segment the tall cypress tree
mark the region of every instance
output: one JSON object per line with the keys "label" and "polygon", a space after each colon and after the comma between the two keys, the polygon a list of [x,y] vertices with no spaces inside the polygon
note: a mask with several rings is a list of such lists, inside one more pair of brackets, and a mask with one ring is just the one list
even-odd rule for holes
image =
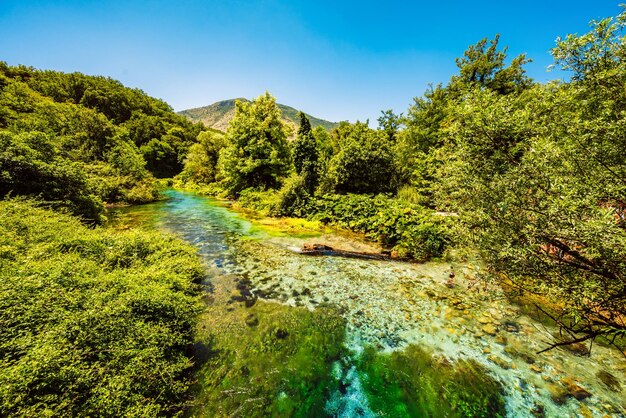
{"label": "tall cypress tree", "polygon": [[299,112],[300,122],[297,137],[293,144],[293,155],[294,165],[297,173],[303,178],[303,182],[305,187],[309,193],[313,193],[318,183],[318,165],[319,153],[314,135],[313,135],[310,122],[308,118],[303,112]]}

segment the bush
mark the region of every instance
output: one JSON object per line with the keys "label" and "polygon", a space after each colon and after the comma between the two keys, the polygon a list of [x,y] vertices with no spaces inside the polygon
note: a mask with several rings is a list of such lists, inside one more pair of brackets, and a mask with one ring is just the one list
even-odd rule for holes
{"label": "bush", "polygon": [[265,191],[261,191],[251,188],[242,190],[237,201],[238,206],[254,210],[259,212],[264,215],[268,215],[278,205],[280,197],[278,191],[273,190]]}
{"label": "bush", "polygon": [[60,156],[49,135],[37,132],[16,134],[6,131],[0,131],[0,198],[9,194],[18,195],[33,195],[45,200],[57,207],[64,208],[74,214],[95,222],[100,222],[103,211],[103,203],[91,190],[81,163],[71,161]]}
{"label": "bush", "polygon": [[394,156],[391,145],[382,132],[369,129],[366,124],[358,123],[352,125],[344,123],[334,132],[336,145],[334,150],[334,154],[329,160],[326,166],[326,170],[321,183],[321,189],[326,192],[343,194],[348,193],[381,193],[394,192],[396,188],[396,168],[394,162]]}
{"label": "bush", "polygon": [[411,258],[420,261],[442,256],[450,240],[448,229],[449,219],[436,215],[434,211],[417,205],[404,202],[381,195],[374,196],[362,195],[325,195],[313,199],[309,205],[308,210],[314,219],[333,224],[358,232],[364,233],[368,238],[378,241],[384,246],[398,253],[398,256]]}
{"label": "bush", "polygon": [[309,210],[309,205],[310,195],[306,188],[305,181],[301,176],[296,175],[287,179],[278,194],[278,200],[270,212],[274,216],[285,216],[306,217]]}
{"label": "bush", "polygon": [[177,414],[186,405],[191,378],[189,371],[192,363],[189,353],[197,316],[202,306],[197,295],[202,272],[193,249],[174,238],[151,232],[114,233],[101,229],[87,229],[74,218],[38,208],[33,203],[12,200],[0,202],[0,416],[156,416]]}

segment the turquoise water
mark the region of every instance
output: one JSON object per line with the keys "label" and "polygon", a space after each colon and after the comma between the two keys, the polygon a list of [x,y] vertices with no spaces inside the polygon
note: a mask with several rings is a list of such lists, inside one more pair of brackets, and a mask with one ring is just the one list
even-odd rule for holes
{"label": "turquoise water", "polygon": [[[625,416],[626,362],[620,352],[596,346],[589,357],[581,357],[561,349],[537,355],[557,331],[533,321],[508,302],[499,289],[473,286],[472,275],[476,267],[440,263],[412,264],[396,262],[303,256],[292,251],[312,238],[267,233],[232,211],[222,202],[186,192],[169,190],[166,201],[120,209],[115,214],[113,224],[120,228],[142,225],[174,233],[196,247],[207,268],[208,303],[202,329],[216,354],[198,373],[200,384],[198,402],[202,403],[192,415],[215,416],[307,416],[313,413],[347,417],[400,416],[494,416],[500,412],[508,416]],[[338,246],[358,245],[333,235],[323,235],[314,240]],[[575,384],[585,389],[591,396],[579,400],[567,394]],[[598,376],[610,373],[621,385],[609,387]],[[449,286],[448,277],[451,266],[456,273],[456,284]],[[340,326],[341,344],[324,336],[338,332]],[[235,373],[234,366],[245,371]]]}
{"label": "turquoise water", "polygon": [[164,230],[175,234],[196,247],[203,261],[210,267],[216,267],[226,272],[236,271],[232,248],[234,242],[243,237],[255,236],[250,232],[253,224],[226,208],[227,202],[220,201],[203,197],[191,192],[168,190],[164,194],[167,199],[155,203],[133,206],[114,210],[112,214],[112,224],[119,228],[141,226]]}

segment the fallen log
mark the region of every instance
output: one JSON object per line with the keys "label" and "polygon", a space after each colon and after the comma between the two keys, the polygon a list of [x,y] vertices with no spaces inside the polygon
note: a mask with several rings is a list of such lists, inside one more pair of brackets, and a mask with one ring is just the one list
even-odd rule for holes
{"label": "fallen log", "polygon": [[377,260],[390,260],[392,258],[390,253],[372,253],[342,250],[333,248],[323,244],[304,244],[297,252],[304,255],[317,256],[336,256],[350,258]]}

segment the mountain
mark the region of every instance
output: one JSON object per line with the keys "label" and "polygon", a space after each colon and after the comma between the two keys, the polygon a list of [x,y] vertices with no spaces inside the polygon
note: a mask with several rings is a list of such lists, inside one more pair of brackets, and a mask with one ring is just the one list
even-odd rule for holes
{"label": "mountain", "polygon": [[[217,102],[207,106],[185,110],[178,112],[178,114],[184,116],[193,122],[202,122],[208,127],[223,131],[227,129],[229,121],[233,118],[235,111],[235,101],[240,100],[249,101],[246,99],[239,98],[227,100]],[[281,111],[283,121],[292,126],[297,127],[299,126],[298,110],[292,107],[281,104],[277,104]],[[339,124],[311,116],[307,114],[313,128],[321,126],[327,130],[331,130]]]}

